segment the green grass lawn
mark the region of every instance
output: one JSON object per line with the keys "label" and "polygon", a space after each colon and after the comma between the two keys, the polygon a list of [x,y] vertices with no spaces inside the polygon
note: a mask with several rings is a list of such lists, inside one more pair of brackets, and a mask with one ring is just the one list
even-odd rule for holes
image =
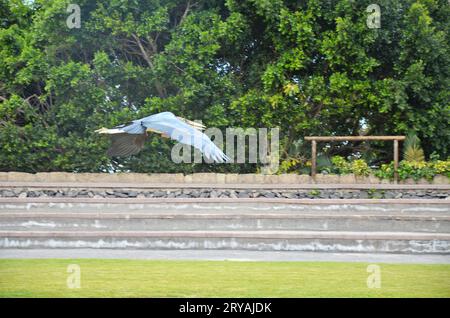
{"label": "green grass lawn", "polygon": [[[57,259],[0,260],[0,297],[7,297],[450,297],[450,265],[379,264],[381,272],[381,288],[367,288],[367,279],[369,275],[366,263],[296,262],[249,262],[227,261],[167,261],[149,260]],[[81,266],[81,285],[79,289],[67,288],[67,278],[72,274],[67,272],[69,263]]]}

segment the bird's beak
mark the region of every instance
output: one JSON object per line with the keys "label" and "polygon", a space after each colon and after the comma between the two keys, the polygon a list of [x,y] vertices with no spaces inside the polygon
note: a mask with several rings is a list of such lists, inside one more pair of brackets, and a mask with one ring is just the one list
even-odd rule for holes
{"label": "bird's beak", "polygon": [[102,134],[106,133],[108,129],[104,127],[101,128],[97,130],[94,131],[97,133]]}

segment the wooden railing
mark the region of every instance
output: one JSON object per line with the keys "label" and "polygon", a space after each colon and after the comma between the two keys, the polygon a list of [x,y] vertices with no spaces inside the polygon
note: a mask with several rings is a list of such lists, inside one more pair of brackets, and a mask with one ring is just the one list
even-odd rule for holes
{"label": "wooden railing", "polygon": [[399,141],[403,141],[405,138],[405,136],[309,136],[304,138],[307,141],[311,141],[312,145],[311,152],[311,175],[314,179],[316,175],[317,166],[316,162],[317,152],[317,142],[320,141],[328,142],[333,141],[393,141],[394,145],[393,147],[394,167],[394,179],[396,183],[398,180],[398,173],[399,151]]}

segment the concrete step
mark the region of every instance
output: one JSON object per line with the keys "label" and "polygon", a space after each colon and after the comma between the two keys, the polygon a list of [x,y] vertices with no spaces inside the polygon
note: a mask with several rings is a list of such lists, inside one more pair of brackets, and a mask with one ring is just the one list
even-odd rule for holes
{"label": "concrete step", "polygon": [[299,231],[372,231],[408,232],[435,232],[450,233],[450,215],[439,213],[430,213],[418,215],[411,213],[393,214],[385,212],[356,214],[355,212],[344,211],[338,214],[327,211],[301,212],[294,213],[278,212],[239,213],[233,212],[226,213],[221,211],[197,213],[163,212],[150,210],[146,212],[67,212],[63,211],[43,212],[10,212],[0,211],[0,230],[17,231],[27,230],[32,231],[40,230],[59,231],[175,231],[179,230],[196,231],[202,230],[225,231],[241,230],[254,231],[260,230]]}
{"label": "concrete step", "polygon": [[450,253],[450,234],[446,233],[385,232],[315,231],[0,231],[0,248],[113,248],[158,249],[228,249],[251,250],[296,251],[358,252],[403,253],[417,253],[446,254]]}
{"label": "concrete step", "polygon": [[450,216],[450,200],[441,200],[437,203],[430,203],[428,199],[414,204],[409,201],[396,200],[392,203],[371,203],[366,201],[356,200],[334,200],[330,204],[330,200],[308,200],[297,203],[287,203],[286,201],[268,202],[254,199],[237,201],[215,202],[211,199],[203,202],[196,202],[191,200],[175,202],[153,202],[156,200],[148,200],[143,202],[124,199],[101,200],[97,202],[93,200],[76,200],[72,202],[40,202],[11,200],[11,202],[0,202],[0,213],[7,212],[23,213],[34,212],[48,213],[53,212],[94,213],[132,213],[136,212],[155,213],[190,213],[194,212],[198,214],[205,213],[237,213],[241,214],[264,213],[307,213],[314,214],[324,212],[337,215],[356,214],[368,214],[401,215],[405,214],[422,215],[445,215]]}
{"label": "concrete step", "polygon": [[114,248],[159,249],[219,249],[350,252],[435,253],[450,254],[450,203],[445,200],[380,200],[376,201],[358,200],[259,200],[178,200],[82,199],[65,200],[17,199],[0,200],[0,248]]}

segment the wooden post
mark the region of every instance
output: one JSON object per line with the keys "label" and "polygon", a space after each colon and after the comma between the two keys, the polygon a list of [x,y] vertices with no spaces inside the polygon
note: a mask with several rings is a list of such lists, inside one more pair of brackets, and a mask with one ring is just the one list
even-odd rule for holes
{"label": "wooden post", "polygon": [[398,168],[399,162],[398,164],[399,158],[399,152],[398,145],[399,147],[398,141],[396,138],[394,141],[394,150],[393,148],[394,154],[393,152],[394,160],[394,180],[396,184],[398,181]]}
{"label": "wooden post", "polygon": [[398,149],[399,145],[399,141],[405,140],[406,136],[327,136],[329,137],[321,136],[306,136],[304,139],[312,142],[311,167],[311,175],[315,181],[316,171],[316,161],[317,151],[316,147],[317,145],[317,141],[373,141],[377,140],[386,141],[394,141],[394,179],[396,184],[398,181],[398,174],[399,156]]}
{"label": "wooden post", "polygon": [[314,180],[316,176],[316,141],[316,140],[312,140],[311,163],[311,175]]}

